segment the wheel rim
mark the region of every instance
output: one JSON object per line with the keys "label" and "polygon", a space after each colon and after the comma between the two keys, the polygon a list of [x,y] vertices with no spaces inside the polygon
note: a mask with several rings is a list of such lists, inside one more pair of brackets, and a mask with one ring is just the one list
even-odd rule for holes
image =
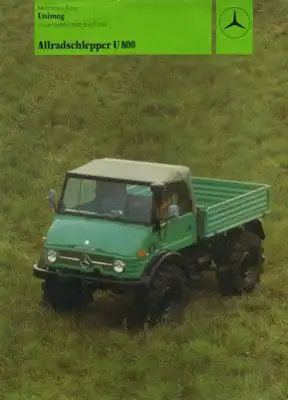
{"label": "wheel rim", "polygon": [[165,322],[169,320],[171,318],[173,311],[181,296],[181,292],[179,288],[171,286],[167,287],[166,287],[162,293],[155,311],[155,313],[152,319],[154,323],[161,322]]}
{"label": "wheel rim", "polygon": [[168,288],[165,293],[160,302],[160,317],[162,320],[166,320],[169,319],[169,316],[173,307],[173,290],[172,288]]}
{"label": "wheel rim", "polygon": [[256,275],[257,275],[256,270],[256,266],[255,259],[254,261],[251,253],[245,253],[242,258],[240,265],[240,275],[242,279],[245,286],[248,286],[254,283],[255,283]]}

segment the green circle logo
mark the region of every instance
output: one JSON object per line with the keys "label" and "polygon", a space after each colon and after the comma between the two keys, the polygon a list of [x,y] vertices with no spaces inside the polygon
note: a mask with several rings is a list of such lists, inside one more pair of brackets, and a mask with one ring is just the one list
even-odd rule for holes
{"label": "green circle logo", "polygon": [[249,16],[247,12],[241,8],[237,7],[232,7],[227,9],[222,13],[219,21],[219,25],[222,32],[226,37],[236,39],[240,38],[247,34],[251,27],[251,22]]}

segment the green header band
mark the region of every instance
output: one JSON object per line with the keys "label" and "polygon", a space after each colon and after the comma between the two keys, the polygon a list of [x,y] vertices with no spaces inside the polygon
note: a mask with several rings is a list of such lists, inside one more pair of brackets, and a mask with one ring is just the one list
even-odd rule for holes
{"label": "green header band", "polygon": [[[58,0],[35,0],[35,55],[193,55],[207,55],[212,54],[212,0],[94,0],[81,2],[77,0],[66,2],[62,2]],[[225,35],[221,36],[221,25],[220,22],[217,26],[217,41],[216,45],[217,53],[228,54],[234,54],[241,53],[248,54],[252,52],[252,47],[247,45],[248,41],[227,39]],[[217,0],[217,19],[226,7],[227,0]],[[243,2],[248,14],[253,9],[252,0],[236,0],[233,4]],[[247,35],[252,39],[252,32]],[[229,19],[227,14],[225,21]]]}
{"label": "green header band", "polygon": [[212,0],[109,0],[73,1],[67,2],[36,0],[35,9],[35,51],[37,55],[136,55],[171,54],[212,54],[211,30],[212,26]]}

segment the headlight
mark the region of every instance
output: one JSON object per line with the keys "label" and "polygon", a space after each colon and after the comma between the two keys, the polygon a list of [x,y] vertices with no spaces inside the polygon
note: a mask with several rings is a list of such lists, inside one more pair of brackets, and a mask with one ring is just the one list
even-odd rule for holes
{"label": "headlight", "polygon": [[122,273],[124,271],[125,267],[125,263],[120,260],[115,260],[113,264],[113,268],[115,272],[120,273]]}
{"label": "headlight", "polygon": [[51,263],[55,263],[57,259],[57,253],[53,250],[48,250],[47,257],[48,261]]}

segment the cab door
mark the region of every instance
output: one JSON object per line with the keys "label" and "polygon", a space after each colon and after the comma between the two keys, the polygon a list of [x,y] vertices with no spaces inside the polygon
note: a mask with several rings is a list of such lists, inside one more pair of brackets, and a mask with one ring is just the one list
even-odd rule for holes
{"label": "cab door", "polygon": [[[185,181],[173,182],[167,186],[167,194],[168,202],[166,203],[167,210],[169,205],[177,205],[179,208],[179,216],[171,217],[162,223],[161,234],[162,239],[161,242],[161,248],[169,249],[171,251],[177,251],[194,243],[197,241],[197,236],[196,213],[193,209],[193,203],[190,194],[190,192]],[[167,214],[168,210],[164,211]]]}

